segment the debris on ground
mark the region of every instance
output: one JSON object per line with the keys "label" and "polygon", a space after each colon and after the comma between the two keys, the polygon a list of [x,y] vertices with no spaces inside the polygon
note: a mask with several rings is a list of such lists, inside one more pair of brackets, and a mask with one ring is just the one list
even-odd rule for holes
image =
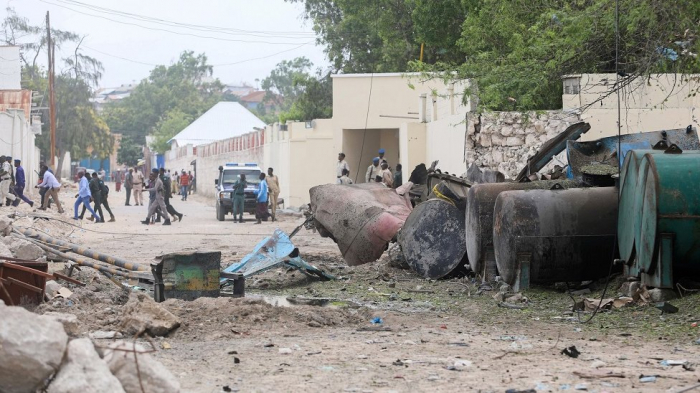
{"label": "debris on ground", "polygon": [[98,392],[112,392],[117,393],[125,391],[120,382],[112,373],[106,362],[99,356],[90,339],[83,338],[72,340],[68,345],[64,363],[46,392],[51,393],[62,393],[85,392],[93,391]]}
{"label": "debris on ground", "polygon": [[148,393],[175,393],[180,392],[180,384],[177,379],[165,366],[150,355],[148,350],[141,345],[129,342],[118,342],[101,349],[103,358],[113,375],[118,379],[126,393],[139,393],[143,391],[143,387],[148,387]]}
{"label": "debris on ground", "polygon": [[20,307],[7,306],[0,300],[0,356],[1,361],[0,374],[0,391],[7,393],[20,393],[34,391],[43,387],[44,383],[52,374],[58,370],[63,358],[68,341],[68,337],[60,323],[51,318],[34,314]]}
{"label": "debris on ground", "polygon": [[152,336],[164,336],[173,330],[179,327],[181,323],[180,319],[147,295],[142,293],[132,294],[122,310],[122,320],[118,328],[124,333],[128,335],[135,335],[144,333],[148,333]]}
{"label": "debris on ground", "polygon": [[329,237],[337,243],[343,257],[350,267],[378,260],[387,248],[388,244],[395,236],[406,220],[412,209],[408,195],[403,196],[379,183],[364,183],[353,185],[324,185],[311,188],[310,193],[311,202],[310,207],[316,229],[322,237]]}

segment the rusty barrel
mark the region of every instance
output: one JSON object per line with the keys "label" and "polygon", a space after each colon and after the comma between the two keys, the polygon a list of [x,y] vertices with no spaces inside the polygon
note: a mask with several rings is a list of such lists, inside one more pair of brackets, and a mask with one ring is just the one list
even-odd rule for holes
{"label": "rusty barrel", "polygon": [[564,281],[580,281],[600,278],[606,275],[615,256],[618,211],[617,206],[618,190],[614,187],[559,190],[530,190],[502,192],[497,198],[494,209],[493,241],[498,270],[505,282],[515,286],[518,281],[524,264],[528,264],[529,283],[548,283]]}
{"label": "rusty barrel", "polygon": [[539,181],[523,183],[498,183],[473,185],[468,192],[465,219],[465,229],[467,253],[469,262],[472,270],[484,279],[492,279],[497,273],[493,250],[493,221],[494,207],[498,195],[504,191],[534,189],[549,189],[558,185],[564,188],[576,187],[578,183],[568,180],[555,180],[551,181]]}
{"label": "rusty barrel", "polygon": [[464,213],[453,204],[443,199],[431,199],[416,206],[407,219],[398,235],[398,242],[401,247],[403,255],[411,269],[424,278],[439,279],[459,271],[466,263],[466,255]]}

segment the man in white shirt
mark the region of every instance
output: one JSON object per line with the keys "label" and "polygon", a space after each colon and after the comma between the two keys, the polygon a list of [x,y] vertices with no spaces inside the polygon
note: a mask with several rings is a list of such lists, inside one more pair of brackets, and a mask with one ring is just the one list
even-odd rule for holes
{"label": "man in white shirt", "polygon": [[377,157],[373,159],[373,164],[368,167],[366,174],[365,179],[367,183],[374,182],[376,181],[376,177],[381,175],[381,168],[379,164],[379,158]]}
{"label": "man in white shirt", "polygon": [[53,173],[49,172],[47,166],[44,166],[41,168],[44,173],[43,176],[43,180],[41,184],[36,186],[37,188],[41,187],[47,189],[46,196],[40,210],[46,210],[50,196],[52,198],[56,204],[59,214],[64,212],[58,197],[60,192],[61,184],[57,180]]}
{"label": "man in white shirt", "polygon": [[355,183],[348,177],[349,173],[348,169],[343,169],[342,171],[342,175],[341,177],[337,179],[336,184],[345,185],[350,185]]}
{"label": "man in white shirt", "polygon": [[10,187],[12,180],[12,167],[7,157],[5,156],[0,156],[0,206],[7,199],[14,202],[16,198],[14,194],[10,193]]}
{"label": "man in white shirt", "polygon": [[349,174],[350,173],[350,169],[348,164],[345,160],[345,154],[341,152],[338,156],[338,161],[337,165],[336,174],[338,179],[342,177],[343,175],[343,170],[347,170]]}

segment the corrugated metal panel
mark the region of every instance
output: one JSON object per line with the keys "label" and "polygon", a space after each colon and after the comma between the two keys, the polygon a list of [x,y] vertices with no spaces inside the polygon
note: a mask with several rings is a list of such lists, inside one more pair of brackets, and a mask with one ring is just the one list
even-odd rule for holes
{"label": "corrugated metal panel", "polygon": [[32,90],[0,90],[0,111],[5,111],[8,109],[20,109],[24,110],[26,119],[30,120],[31,102]]}

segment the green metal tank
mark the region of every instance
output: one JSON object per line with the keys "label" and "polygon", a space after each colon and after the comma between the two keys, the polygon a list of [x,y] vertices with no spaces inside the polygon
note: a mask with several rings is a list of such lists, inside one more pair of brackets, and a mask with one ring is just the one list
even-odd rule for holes
{"label": "green metal tank", "polygon": [[643,283],[651,286],[663,288],[672,288],[675,278],[700,275],[700,154],[693,152],[676,154],[658,154],[646,153],[640,161],[638,183],[638,191],[642,196],[642,202],[637,206],[636,215],[639,219],[639,238],[635,239],[636,249],[635,267],[641,274]]}

